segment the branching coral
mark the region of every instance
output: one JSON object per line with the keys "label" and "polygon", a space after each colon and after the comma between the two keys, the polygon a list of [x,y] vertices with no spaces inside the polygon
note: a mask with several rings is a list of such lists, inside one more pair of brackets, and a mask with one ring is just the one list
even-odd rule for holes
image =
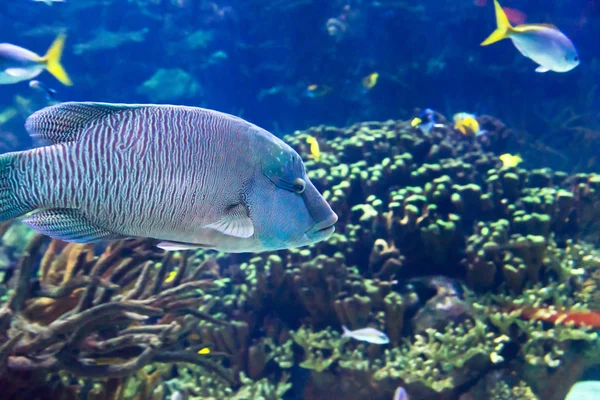
{"label": "branching coral", "polygon": [[[213,284],[209,281],[194,279],[187,269],[187,255],[180,255],[175,262],[173,252],[162,255],[153,250],[150,243],[142,241],[119,242],[110,246],[99,256],[95,256],[92,246],[69,244],[65,245],[57,241],[50,242],[39,264],[39,280],[30,280],[36,270],[35,261],[47,241],[45,236],[35,234],[25,249],[16,271],[13,291],[0,313],[1,334],[5,339],[2,355],[3,373],[11,374],[17,371],[34,371],[46,374],[64,372],[83,378],[124,378],[153,362],[192,362],[214,371],[232,382],[233,378],[209,358],[196,354],[193,348],[186,348],[180,344],[195,319],[199,318],[225,324],[196,310],[203,298],[197,294]],[[174,279],[166,279],[167,274],[174,269]]]}
{"label": "branching coral", "polygon": [[[597,333],[591,328],[560,323],[559,318],[543,319],[544,313],[594,310],[599,307],[600,258],[586,240],[596,245],[598,176],[591,174],[571,175],[546,169],[532,170],[504,166],[498,157],[512,131],[491,116],[478,117],[487,134],[479,137],[466,137],[445,125],[425,133],[404,121],[366,122],[343,129],[321,126],[283,138],[304,155],[309,154],[308,135],[317,138],[323,155],[316,160],[305,156],[308,175],[340,217],[335,232],[327,241],[301,248],[256,255],[157,252],[150,241],[122,241],[105,248],[61,243],[33,235],[26,247],[8,251],[5,258],[17,260],[17,268],[5,270],[12,287],[0,315],[0,365],[7,374],[25,370],[102,397],[98,382],[113,386],[124,400],[138,389],[150,398],[180,392],[192,398],[238,399],[251,397],[273,399],[292,393],[297,398],[389,399],[398,385],[404,386],[412,399],[456,398],[466,390],[476,399],[511,398],[517,399],[550,398],[546,386],[561,394],[588,366],[600,363],[596,357],[582,357],[598,347]],[[382,346],[341,338],[341,325],[354,329],[369,327],[385,332],[391,343]],[[552,373],[562,377],[561,385],[552,382]]]}

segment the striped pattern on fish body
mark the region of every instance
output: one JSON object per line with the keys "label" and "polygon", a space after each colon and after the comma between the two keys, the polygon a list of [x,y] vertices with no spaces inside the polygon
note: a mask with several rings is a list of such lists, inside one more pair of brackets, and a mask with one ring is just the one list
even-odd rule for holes
{"label": "striped pattern on fish body", "polygon": [[[37,207],[82,209],[86,216],[94,215],[104,228],[131,236],[153,235],[175,230],[186,236],[170,235],[164,239],[177,240],[189,239],[188,234],[198,227],[215,221],[219,218],[216,213],[228,204],[219,204],[211,208],[199,206],[207,199],[217,198],[234,199],[242,195],[233,189],[218,196],[214,191],[235,188],[236,179],[248,177],[230,176],[224,168],[211,169],[217,163],[230,164],[233,168],[238,161],[231,149],[249,140],[243,136],[248,127],[214,113],[185,110],[142,108],[113,114],[101,122],[88,128],[77,142],[34,150],[36,159],[32,169],[23,168],[21,178],[27,187],[33,188],[32,201]],[[237,170],[251,173],[257,165],[250,165],[245,157]],[[190,124],[196,124],[202,128],[190,135],[194,129]],[[144,127],[140,126],[139,121],[145,121]],[[221,159],[215,160],[217,154]]]}
{"label": "striped pattern on fish body", "polygon": [[[35,209],[45,210],[24,220],[32,227],[52,236],[80,242],[126,237],[150,237],[168,241],[234,251],[258,251],[264,248],[254,230],[261,223],[251,219],[248,198],[263,176],[264,157],[287,160],[291,148],[262,129],[239,118],[214,111],[190,107],[65,103],[39,112],[28,119],[26,126],[31,135],[52,140],[53,145],[11,155],[10,174],[0,173],[0,184],[8,176],[18,202],[7,211],[0,197],[0,218],[4,219]],[[273,169],[284,171],[286,166]],[[64,113],[63,117],[57,118],[57,113]],[[265,238],[274,234],[264,232]],[[334,215],[327,204],[328,212]]]}

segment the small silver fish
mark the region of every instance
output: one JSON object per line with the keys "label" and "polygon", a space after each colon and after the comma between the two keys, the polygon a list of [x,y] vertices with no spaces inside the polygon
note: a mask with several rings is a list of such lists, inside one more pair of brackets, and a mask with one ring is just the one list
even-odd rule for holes
{"label": "small silver fish", "polygon": [[31,88],[45,93],[47,101],[53,99],[56,94],[56,90],[51,88],[50,88],[41,82],[37,80],[33,80],[29,82],[30,89]]}
{"label": "small silver fish", "polygon": [[394,394],[393,400],[410,400],[406,390],[402,387],[401,386],[397,388]]}
{"label": "small silver fish", "polygon": [[389,343],[389,339],[386,334],[376,329],[372,328],[366,328],[350,331],[346,326],[342,326],[343,331],[342,338],[350,337],[356,340],[363,341],[370,343],[377,344],[385,344]]}
{"label": "small silver fish", "polygon": [[7,43],[0,44],[0,84],[11,84],[32,79],[36,77],[45,69],[63,84],[69,86],[73,84],[60,63],[66,36],[61,34],[55,40],[50,47],[46,54],[42,57],[31,51],[15,45]]}
{"label": "small silver fish", "polygon": [[512,27],[504,11],[497,0],[494,1],[497,25],[497,29],[486,39],[480,45],[485,46],[507,38],[511,39],[516,48],[521,54],[539,64],[535,71],[541,73],[549,71],[560,72],[567,72],[579,65],[580,61],[577,51],[570,39],[554,26],[549,24],[525,24]]}

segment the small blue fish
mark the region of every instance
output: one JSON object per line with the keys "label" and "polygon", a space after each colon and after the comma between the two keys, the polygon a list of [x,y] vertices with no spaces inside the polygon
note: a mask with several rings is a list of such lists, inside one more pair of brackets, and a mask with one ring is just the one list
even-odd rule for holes
{"label": "small blue fish", "polygon": [[397,388],[394,394],[393,400],[410,400],[406,390],[402,387],[401,386]]}
{"label": "small blue fish", "polygon": [[418,117],[414,118],[411,122],[411,126],[419,128],[422,132],[426,134],[430,132],[433,128],[440,127],[444,127],[444,125],[437,123],[435,113],[432,109],[427,108],[420,112]]}
{"label": "small blue fish", "polygon": [[376,329],[372,328],[366,328],[350,331],[346,326],[342,326],[343,331],[342,338],[350,337],[356,340],[363,341],[370,343],[377,344],[385,344],[389,343],[389,339],[386,334]]}

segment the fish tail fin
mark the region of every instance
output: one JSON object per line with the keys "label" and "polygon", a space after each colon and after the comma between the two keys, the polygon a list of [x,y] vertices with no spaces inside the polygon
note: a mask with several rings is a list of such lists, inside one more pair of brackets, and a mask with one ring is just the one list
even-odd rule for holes
{"label": "fish tail fin", "polygon": [[513,28],[510,23],[506,14],[500,5],[497,0],[494,0],[497,27],[481,44],[481,46],[486,46],[507,38],[509,37],[513,30]]}
{"label": "fish tail fin", "polygon": [[351,337],[350,336],[351,331],[344,325],[342,325],[342,327],[343,333],[341,337],[343,338],[347,337]]}
{"label": "fish tail fin", "polygon": [[15,179],[15,175],[13,172],[19,153],[9,153],[0,155],[0,221],[4,221],[21,216],[35,209],[21,199],[15,189],[16,184]]}
{"label": "fish tail fin", "polygon": [[47,70],[57,79],[63,84],[67,86],[71,86],[72,82],[64,69],[60,63],[64,46],[66,35],[60,34],[54,41],[48,50],[44,57],[42,57],[42,61],[45,65]]}

